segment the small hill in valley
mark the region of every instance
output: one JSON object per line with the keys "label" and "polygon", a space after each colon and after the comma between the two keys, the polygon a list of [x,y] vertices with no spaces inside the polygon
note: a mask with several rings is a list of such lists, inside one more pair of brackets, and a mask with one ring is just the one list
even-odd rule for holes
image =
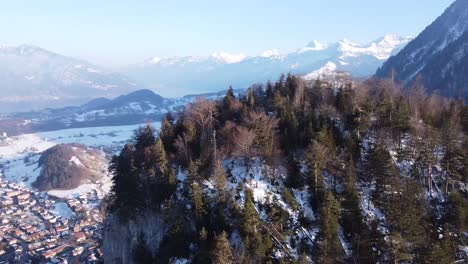
{"label": "small hill in valley", "polygon": [[53,189],[73,189],[85,183],[94,182],[98,180],[107,173],[107,161],[103,152],[99,150],[92,149],[80,144],[59,144],[45,151],[39,159],[39,166],[41,170],[40,174],[33,185],[41,191],[47,191]]}

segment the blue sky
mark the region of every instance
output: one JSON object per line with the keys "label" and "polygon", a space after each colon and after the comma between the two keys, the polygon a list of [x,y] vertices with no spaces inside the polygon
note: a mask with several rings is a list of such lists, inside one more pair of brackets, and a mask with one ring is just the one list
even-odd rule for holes
{"label": "blue sky", "polygon": [[267,49],[276,48],[282,52],[290,52],[305,45],[313,39],[323,42],[331,42],[346,38],[359,43],[365,43],[389,33],[415,36],[445,10],[454,0],[395,0],[391,1],[375,0],[252,0],[225,1],[221,0],[171,0],[167,1],[147,0],[82,0],[78,1],[54,0],[0,0],[0,42],[10,44],[33,44],[66,55],[88,60],[102,65],[113,66],[139,62],[153,56],[194,55],[207,55],[215,51],[256,55]]}

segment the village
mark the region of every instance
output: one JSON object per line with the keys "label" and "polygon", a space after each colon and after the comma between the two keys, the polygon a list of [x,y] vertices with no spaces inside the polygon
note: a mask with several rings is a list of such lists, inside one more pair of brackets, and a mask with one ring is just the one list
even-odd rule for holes
{"label": "village", "polygon": [[46,193],[24,187],[16,183],[10,182],[0,177],[0,264],[8,263],[102,263],[102,254],[100,247],[102,240],[102,229],[103,217],[98,208],[101,198],[97,192],[93,190],[70,199],[56,199]]}

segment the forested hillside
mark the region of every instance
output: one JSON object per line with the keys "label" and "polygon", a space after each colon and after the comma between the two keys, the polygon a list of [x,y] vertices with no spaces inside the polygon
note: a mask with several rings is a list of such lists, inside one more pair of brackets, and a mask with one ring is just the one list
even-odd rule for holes
{"label": "forested hillside", "polygon": [[461,102],[428,95],[420,88],[404,91],[390,80],[371,80],[361,83],[350,83],[337,87],[319,80],[308,82],[289,74],[272,83],[252,87],[243,96],[236,96],[230,89],[222,100],[212,101],[200,99],[189,105],[185,111],[166,115],[157,134],[150,124],[136,131],[132,144],[127,144],[111,163],[114,184],[109,202],[103,245],[104,257],[107,262],[150,263],[312,263],[452,263],[456,260],[467,259],[468,223],[468,140],[468,107]]}

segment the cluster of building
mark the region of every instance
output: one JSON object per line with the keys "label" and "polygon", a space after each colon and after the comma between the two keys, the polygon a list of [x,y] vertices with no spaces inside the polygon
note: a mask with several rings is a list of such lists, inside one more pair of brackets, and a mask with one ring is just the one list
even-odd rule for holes
{"label": "cluster of building", "polygon": [[100,247],[102,240],[102,228],[103,216],[97,208],[100,200],[96,192],[92,191],[75,198],[62,201],[57,200],[42,192],[23,187],[15,183],[6,181],[0,177],[0,264],[5,263],[78,263],[96,263],[102,261],[102,253]]}

